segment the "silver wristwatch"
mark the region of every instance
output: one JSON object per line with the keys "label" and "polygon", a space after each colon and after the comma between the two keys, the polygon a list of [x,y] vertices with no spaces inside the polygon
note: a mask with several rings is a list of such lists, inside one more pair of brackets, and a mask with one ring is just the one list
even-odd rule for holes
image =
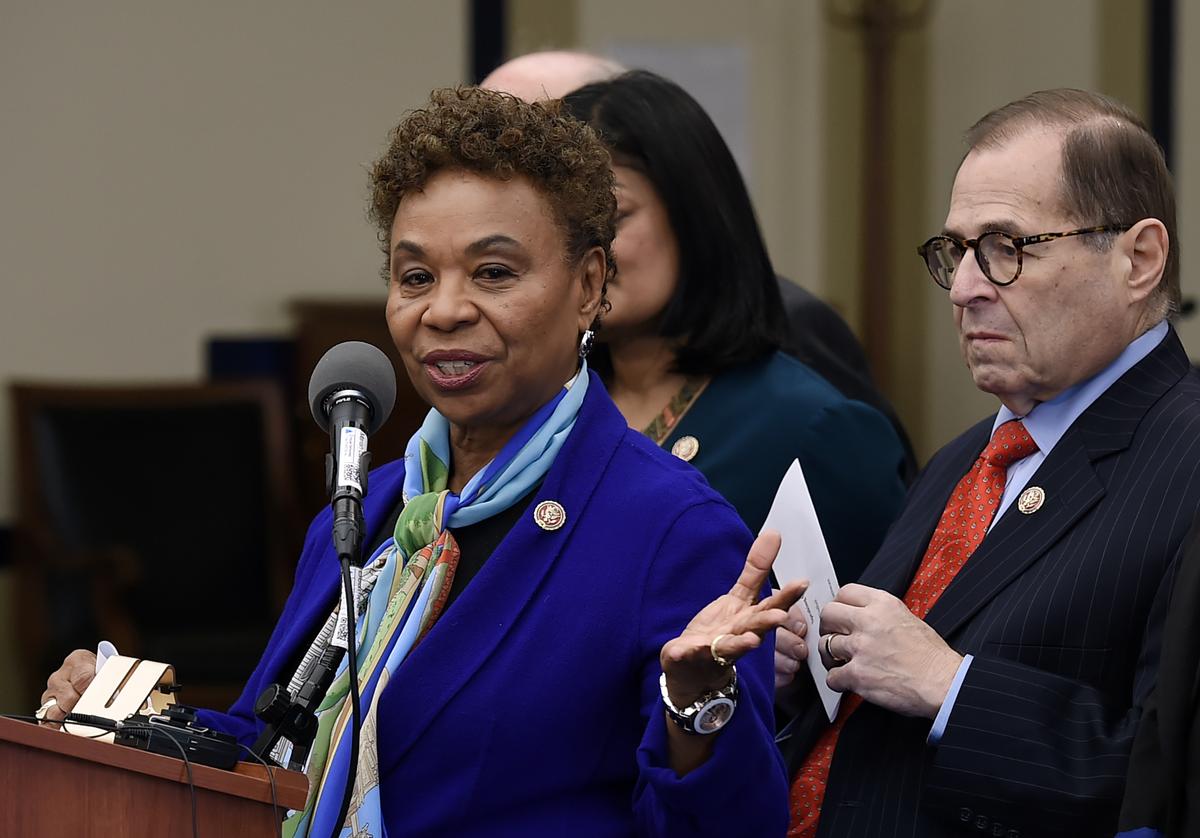
{"label": "silver wristwatch", "polygon": [[738,681],[735,667],[731,667],[731,680],[724,686],[701,695],[696,701],[682,708],[677,708],[672,702],[668,692],[665,672],[660,676],[660,688],[664,705],[668,716],[680,729],[689,734],[698,735],[707,735],[717,732],[729,722],[737,706],[738,692]]}

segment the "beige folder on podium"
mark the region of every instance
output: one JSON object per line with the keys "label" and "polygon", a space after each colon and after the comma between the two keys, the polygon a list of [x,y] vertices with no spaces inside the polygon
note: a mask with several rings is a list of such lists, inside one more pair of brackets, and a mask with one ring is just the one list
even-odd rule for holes
{"label": "beige folder on podium", "polygon": [[[145,711],[160,713],[173,703],[175,681],[173,667],[167,664],[124,656],[114,655],[106,660],[74,707],[73,713],[96,716],[117,722]],[[69,722],[62,727],[68,732],[78,736],[113,742],[116,735],[103,729]]]}

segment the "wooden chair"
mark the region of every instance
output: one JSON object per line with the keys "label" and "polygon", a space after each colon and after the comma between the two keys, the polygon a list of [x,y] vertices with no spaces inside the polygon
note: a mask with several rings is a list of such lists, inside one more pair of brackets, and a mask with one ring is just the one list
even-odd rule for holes
{"label": "wooden chair", "polygon": [[271,382],[246,381],[214,384],[110,387],[14,384],[17,514],[13,552],[17,579],[17,635],[28,680],[29,704],[35,706],[46,677],[72,648],[93,648],[99,639],[111,639],[122,653],[175,664],[184,703],[223,708],[234,700],[259,657],[286,596],[303,532],[297,511],[290,430],[279,388]]}

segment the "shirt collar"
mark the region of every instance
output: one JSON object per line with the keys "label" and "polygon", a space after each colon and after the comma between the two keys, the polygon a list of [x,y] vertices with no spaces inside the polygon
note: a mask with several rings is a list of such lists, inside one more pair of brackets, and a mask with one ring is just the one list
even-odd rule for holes
{"label": "shirt collar", "polygon": [[1034,440],[1043,456],[1047,455],[1078,417],[1121,376],[1145,357],[1164,339],[1169,330],[1168,322],[1164,320],[1131,342],[1114,361],[1097,374],[1072,386],[1051,400],[1037,404],[1025,417],[1019,417],[1002,404],[993,425],[993,432],[1005,422],[1020,418],[1026,430]]}

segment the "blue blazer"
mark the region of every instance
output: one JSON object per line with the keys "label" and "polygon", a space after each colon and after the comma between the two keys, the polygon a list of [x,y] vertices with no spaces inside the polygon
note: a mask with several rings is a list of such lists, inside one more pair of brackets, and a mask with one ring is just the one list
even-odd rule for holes
{"label": "blue blazer", "polygon": [[[820,836],[1065,835],[1113,835],[1132,741],[1157,669],[1165,607],[1180,548],[1200,506],[1200,384],[1173,329],[1158,347],[1111,386],[1075,421],[1028,483],[1045,489],[1044,505],[1031,515],[1008,509],[931,610],[926,622],[958,652],[975,656],[938,746],[926,745],[930,721],[902,717],[866,703],[850,717],[838,741],[822,809]],[[988,441],[994,419],[989,417],[937,453],[912,489],[906,507],[861,581],[903,597],[952,490]],[[811,701],[784,743],[795,771],[826,722]]]}
{"label": "blue blazer", "polygon": [[[782,835],[787,819],[785,769],[772,737],[773,644],[768,643],[737,663],[743,697],[707,763],[680,780],[667,764],[665,718],[658,687],[660,649],[707,603],[729,590],[740,572],[751,537],[733,510],[691,469],[628,428],[594,374],[576,424],[528,510],[402,666],[382,696],[378,746],[384,814],[391,834],[443,836]],[[331,513],[318,514],[308,533],[291,595],[264,655],[229,714],[204,713],[204,720],[250,744],[260,729],[252,710],[255,698],[268,683],[286,680],[332,606],[340,572],[331,545]],[[402,460],[373,471],[364,512],[371,538],[399,499],[405,470]],[[542,500],[557,500],[567,512],[565,526],[550,533],[536,526],[530,510]]]}

